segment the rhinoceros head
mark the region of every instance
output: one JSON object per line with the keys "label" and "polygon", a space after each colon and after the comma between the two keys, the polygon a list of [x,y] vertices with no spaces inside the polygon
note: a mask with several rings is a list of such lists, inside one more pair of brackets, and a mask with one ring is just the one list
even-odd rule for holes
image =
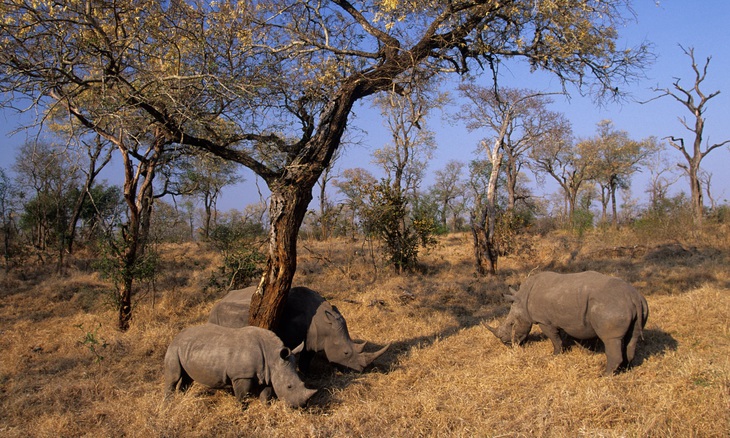
{"label": "rhinoceros head", "polygon": [[269,378],[277,397],[285,402],[291,407],[303,407],[307,402],[318,390],[307,389],[297,373],[294,356],[288,348],[282,347],[279,351],[277,357],[274,359],[273,364],[269,364]]}
{"label": "rhinoceros head", "polygon": [[325,301],[318,308],[313,318],[307,338],[308,348],[318,351],[324,351],[328,361],[350,368],[357,371],[361,371],[386,351],[389,345],[376,352],[368,353],[364,352],[365,342],[358,344],[352,341],[349,334],[346,322],[336,307]]}
{"label": "rhinoceros head", "polygon": [[527,314],[523,303],[518,294],[514,290],[510,288],[510,293],[504,294],[505,299],[512,302],[508,315],[504,322],[496,329],[488,325],[485,326],[499,339],[506,345],[521,345],[527,337],[531,330],[532,323]]}

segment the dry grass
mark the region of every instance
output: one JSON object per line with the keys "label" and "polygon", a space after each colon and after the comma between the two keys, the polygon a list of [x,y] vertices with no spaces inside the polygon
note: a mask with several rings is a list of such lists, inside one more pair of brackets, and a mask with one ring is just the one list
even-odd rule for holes
{"label": "dry grass", "polygon": [[[470,241],[466,235],[445,236],[438,248],[423,256],[423,272],[399,277],[374,267],[367,247],[352,241],[302,242],[296,284],[315,288],[337,305],[346,317],[353,337],[373,342],[372,349],[391,342],[391,349],[377,360],[374,368],[362,374],[343,372],[317,359],[308,384],[321,389],[307,408],[293,411],[277,401],[267,406],[253,399],[243,408],[227,391],[210,391],[199,385],[162,403],[162,361],[168,342],[181,328],[202,322],[221,291],[206,290],[206,285],[219,260],[198,244],[163,247],[164,265],[153,304],[152,293],[139,299],[132,328],[124,334],[115,330],[115,312],[105,303],[108,286],[90,271],[79,269],[64,279],[45,274],[6,278],[0,295],[0,436],[187,437],[230,436],[489,436],[534,437],[594,436],[723,437],[730,435],[730,243],[725,233],[706,239],[637,244],[637,237],[608,231],[578,239],[562,233],[524,241],[520,255],[502,259],[499,278],[476,279],[471,263]],[[507,311],[499,297],[509,284],[518,284],[533,268],[572,271],[591,269],[627,278],[647,296],[651,313],[634,369],[610,378],[599,377],[605,362],[605,355],[577,347],[560,356],[552,357],[549,342],[536,329],[523,348],[505,348],[481,324],[494,323]]]}

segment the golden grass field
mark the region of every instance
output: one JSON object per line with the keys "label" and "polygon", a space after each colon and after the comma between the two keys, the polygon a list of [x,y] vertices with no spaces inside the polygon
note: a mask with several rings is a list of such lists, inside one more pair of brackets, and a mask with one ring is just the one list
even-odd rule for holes
{"label": "golden grass field", "polygon": [[[306,384],[321,389],[305,409],[293,410],[276,400],[267,406],[252,398],[242,407],[229,392],[209,390],[199,384],[163,403],[162,360],[170,340],[184,327],[204,322],[211,307],[225,292],[204,288],[219,259],[201,243],[162,246],[163,263],[155,292],[138,296],[132,327],[125,334],[116,330],[116,314],[106,299],[108,287],[79,257],[66,277],[50,276],[43,267],[29,267],[4,277],[0,295],[0,437],[78,437],[420,437],[726,437],[730,434],[730,239],[725,229],[704,236],[686,240],[648,242],[628,232],[595,232],[580,239],[564,232],[523,239],[519,255],[500,258],[500,274],[493,278],[476,278],[472,263],[471,242],[467,234],[442,237],[438,246],[421,257],[422,272],[399,276],[373,264],[361,240],[300,241],[298,272],[294,283],[316,289],[338,307],[347,320],[352,338],[371,341],[370,350],[391,342],[390,349],[362,374],[341,371],[318,359]],[[579,347],[553,357],[550,342],[535,327],[524,347],[506,348],[482,324],[498,324],[508,309],[500,294],[535,270],[581,271],[591,269],[626,279],[647,297],[651,313],[632,369],[612,377],[601,377],[606,355]]]}

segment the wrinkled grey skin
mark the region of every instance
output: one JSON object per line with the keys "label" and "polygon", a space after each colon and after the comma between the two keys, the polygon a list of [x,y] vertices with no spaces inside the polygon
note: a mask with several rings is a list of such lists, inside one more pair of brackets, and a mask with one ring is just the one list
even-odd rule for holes
{"label": "wrinkled grey skin", "polygon": [[272,388],[277,397],[292,407],[302,407],[316,391],[306,388],[296,372],[293,354],[273,332],[257,327],[231,328],[210,324],[186,328],[175,337],[169,346],[164,360],[166,397],[170,396],[179,385],[181,392],[185,390],[195,381],[214,389],[232,387],[235,396],[241,402],[247,394],[260,391],[260,399],[265,402],[272,397]]}
{"label": "wrinkled grey skin", "polygon": [[[321,351],[326,355],[328,361],[347,367],[360,372],[386,351],[389,345],[373,353],[364,353],[365,342],[358,344],[354,343],[350,337],[345,320],[337,309],[316,292],[306,287],[294,287],[289,291],[279,326],[275,331],[287,347],[293,348],[305,343],[299,358],[299,369],[306,373],[315,354]],[[248,324],[249,309],[252,295],[256,292],[256,286],[244,289],[231,291],[212,308],[209,323],[230,327],[242,327]]]}
{"label": "wrinkled grey skin", "polygon": [[487,326],[504,344],[521,344],[527,337],[533,324],[539,325],[540,329],[553,342],[554,354],[560,354],[565,347],[561,332],[579,341],[598,337],[604,344],[607,360],[604,375],[613,375],[620,367],[629,366],[634,357],[637,342],[648,317],[649,310],[645,298],[632,286],[623,280],[591,271],[572,274],[562,274],[551,272],[539,273],[527,279],[518,290],[504,296],[512,303],[507,319],[497,329]]}

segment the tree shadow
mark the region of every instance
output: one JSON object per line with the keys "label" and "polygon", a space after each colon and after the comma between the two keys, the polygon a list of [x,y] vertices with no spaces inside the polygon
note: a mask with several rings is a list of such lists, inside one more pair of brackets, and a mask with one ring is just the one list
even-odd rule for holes
{"label": "tree shadow", "polygon": [[[311,408],[325,411],[329,411],[340,404],[337,393],[357,382],[362,376],[373,373],[386,374],[394,370],[403,357],[407,355],[412,349],[428,347],[436,342],[452,336],[465,329],[480,325],[506,313],[504,308],[499,307],[480,317],[473,316],[469,318],[458,318],[459,323],[438,332],[390,343],[390,347],[361,373],[327,361],[323,353],[317,353],[312,361],[308,374],[302,377],[308,388],[319,388],[318,393],[314,395],[307,405]],[[368,351],[376,351],[386,345],[368,342]]]}

